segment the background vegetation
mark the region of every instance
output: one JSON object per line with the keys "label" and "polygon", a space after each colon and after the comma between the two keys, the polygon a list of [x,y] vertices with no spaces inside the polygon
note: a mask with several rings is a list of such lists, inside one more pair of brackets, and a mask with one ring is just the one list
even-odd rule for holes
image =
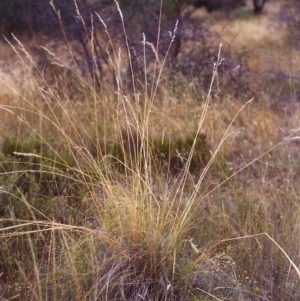
{"label": "background vegetation", "polygon": [[111,1],[50,1],[14,1],[0,2],[2,38],[0,61],[0,237],[0,300],[209,300],[299,300],[299,177],[299,41],[299,6],[297,1],[268,1],[259,15],[254,14],[252,1],[208,2],[216,7],[210,8],[207,1],[144,1],[115,3]]}

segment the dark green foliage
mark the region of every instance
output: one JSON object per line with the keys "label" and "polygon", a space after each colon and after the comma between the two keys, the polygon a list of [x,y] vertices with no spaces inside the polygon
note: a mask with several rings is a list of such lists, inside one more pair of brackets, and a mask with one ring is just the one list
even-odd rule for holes
{"label": "dark green foliage", "polygon": [[[68,223],[76,222],[79,226],[85,220],[81,216],[88,210],[82,203],[82,196],[85,192],[84,185],[79,185],[75,174],[66,169],[72,167],[65,162],[72,162],[67,155],[65,160],[54,155],[36,136],[32,135],[21,141],[14,136],[8,136],[4,140],[0,154],[0,228],[15,226],[26,221],[33,221],[32,225],[25,225],[14,231],[37,231],[34,221],[40,220]],[[13,284],[21,281],[19,273],[16,273],[21,262],[24,269],[30,271],[34,269],[34,262],[29,258],[32,254],[30,245],[34,246],[38,262],[47,264],[49,260],[51,251],[49,241],[53,238],[50,232],[37,234],[19,235],[10,240],[6,240],[0,251],[0,269],[4,275],[15,275],[8,280]],[[21,287],[8,284],[9,289],[6,293],[10,296],[20,295],[19,300],[27,300],[26,295],[32,293],[27,286]],[[16,154],[15,152],[24,153],[24,155]],[[2,231],[1,235],[6,234]],[[34,154],[39,156],[29,155]]]}
{"label": "dark green foliage", "polygon": [[[210,156],[209,153],[209,148],[207,143],[205,134],[199,134],[198,136],[194,135],[188,135],[182,138],[180,137],[173,140],[161,139],[154,139],[150,140],[150,143],[152,151],[152,155],[155,161],[158,166],[165,166],[169,170],[176,173],[182,171],[187,166],[189,156],[191,159],[189,166],[189,171],[192,173],[197,173],[201,172],[203,168],[208,161]],[[195,149],[192,151],[193,144]]]}
{"label": "dark green foliage", "polygon": [[[15,136],[10,136],[5,139],[2,146],[2,151],[0,159],[0,179],[2,187],[6,192],[1,193],[0,198],[0,216],[7,217],[13,212],[14,216],[21,219],[29,219],[33,218],[26,203],[22,201],[23,199],[29,202],[31,206],[38,209],[44,215],[51,219],[53,218],[55,204],[52,200],[56,197],[72,195],[74,197],[66,198],[66,204],[73,206],[77,201],[77,197],[80,190],[75,177],[70,171],[66,176],[67,168],[72,167],[67,162],[72,162],[67,155],[65,159],[51,153],[44,144],[33,137],[19,141]],[[72,165],[75,166],[74,160]]]}
{"label": "dark green foliage", "polygon": [[[0,170],[0,176],[1,184],[6,192],[1,194],[0,212],[1,216],[11,216],[12,210],[15,217],[23,219],[32,219],[27,203],[22,201],[23,198],[44,215],[52,219],[65,221],[70,212],[75,208],[80,207],[80,198],[86,189],[77,182],[80,176],[72,173],[72,166],[77,167],[76,162],[67,154],[59,155],[48,149],[47,145],[39,140],[36,136],[32,135],[21,141],[14,136],[8,136],[4,141],[2,147]],[[149,158],[143,158],[144,153],[140,139],[136,136],[128,137],[122,141],[109,143],[104,146],[105,152],[99,156],[99,149],[97,154],[99,162],[106,162],[114,171],[124,172],[126,166],[132,166],[149,159],[158,171],[177,173],[185,169],[190,156],[189,172],[194,173],[200,173],[210,157],[205,134],[199,134],[195,140],[195,135],[189,135],[172,139],[151,138],[148,142],[142,143],[148,150]],[[97,176],[93,170],[84,170],[81,176],[85,175],[96,180]],[[61,197],[65,200],[60,204],[61,208],[59,215],[55,209],[57,205],[53,200]],[[195,148],[191,154],[193,144]]]}
{"label": "dark green foliage", "polygon": [[3,143],[2,144],[2,148],[1,150],[3,154],[9,156],[13,156],[15,151],[16,152],[29,153],[41,154],[42,147],[42,143],[36,138],[32,136],[27,139],[25,139],[22,141],[18,140],[15,136],[9,136],[5,138]]}
{"label": "dark green foliage", "polygon": [[249,9],[250,8],[240,7],[242,8],[238,8],[235,12],[235,16],[238,18],[243,19],[251,19],[254,15],[253,10]]}
{"label": "dark green foliage", "polygon": [[[138,164],[142,166],[141,162],[145,160],[150,160],[155,167],[160,172],[166,172],[177,173],[181,171],[186,167],[189,156],[191,156],[189,171],[192,173],[200,173],[210,158],[209,146],[206,140],[206,135],[201,133],[197,137],[195,142],[196,134],[187,134],[187,136],[171,138],[151,137],[142,143],[141,139],[136,133],[128,136],[125,132],[120,141],[106,142],[105,145],[98,146],[98,150],[93,149],[90,151],[94,156],[98,156],[98,159],[103,160],[99,157],[99,153],[105,158],[105,162],[113,169],[124,172],[126,168],[125,166],[131,166]],[[195,140],[194,151],[191,154],[191,151]],[[146,158],[142,158],[146,154],[150,156]]]}

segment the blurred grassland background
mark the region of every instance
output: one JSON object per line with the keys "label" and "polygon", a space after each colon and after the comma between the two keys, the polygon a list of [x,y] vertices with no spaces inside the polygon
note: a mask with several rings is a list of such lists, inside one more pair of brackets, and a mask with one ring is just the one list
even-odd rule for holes
{"label": "blurred grassland background", "polygon": [[0,4],[2,33],[0,63],[0,300],[7,300],[232,300],[300,300],[299,272],[300,202],[299,174],[300,66],[300,6],[298,1],[268,0],[260,14],[253,14],[252,1],[225,1],[221,7],[219,1],[211,1],[215,6],[212,11],[207,1],[119,1],[38,2],[16,0]]}

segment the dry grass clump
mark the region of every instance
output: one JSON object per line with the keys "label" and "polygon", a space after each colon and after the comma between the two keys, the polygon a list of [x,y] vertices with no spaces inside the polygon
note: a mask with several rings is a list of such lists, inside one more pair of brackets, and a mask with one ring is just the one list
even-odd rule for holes
{"label": "dry grass clump", "polygon": [[[180,189],[184,184],[186,175],[179,181],[179,185],[171,189],[165,187],[168,175],[161,177],[156,161],[152,159],[155,154],[149,139],[148,121],[151,109],[151,102],[143,108],[136,105],[137,96],[132,100],[119,89],[115,104],[109,105],[91,88],[84,91],[87,96],[85,104],[62,101],[54,86],[43,86],[39,83],[49,83],[42,77],[39,81],[32,77],[33,87],[31,92],[13,89],[9,97],[13,97],[14,103],[9,102],[3,97],[1,107],[7,122],[6,131],[15,134],[12,138],[8,135],[4,141],[1,177],[4,181],[0,191],[3,202],[1,225],[1,235],[5,246],[0,256],[8,262],[3,266],[3,298],[31,298],[37,300],[107,300],[120,299],[137,300],[141,298],[172,299],[176,289],[176,257],[180,250],[180,242],[187,220],[188,208],[183,204]],[[34,67],[34,61],[20,43],[22,52],[18,54],[26,69],[26,62],[22,60],[22,54],[26,55]],[[110,143],[119,149],[119,154],[109,150]],[[115,163],[123,166],[121,173],[113,167]],[[79,84],[86,89],[85,82],[78,76]],[[37,67],[36,72],[44,76]],[[37,96],[37,100],[31,100],[32,96]],[[95,156],[91,153],[92,145]]]}
{"label": "dry grass clump", "polygon": [[[69,69],[82,99],[73,102],[73,86],[53,76],[54,81],[50,83],[27,50],[20,43],[21,52],[14,49],[20,58],[24,80],[16,83],[7,78],[0,81],[8,90],[0,97],[2,145],[0,167],[0,225],[1,247],[0,297],[5,300],[188,300],[226,299],[231,300],[299,300],[299,270],[296,264],[300,260],[297,243],[299,232],[299,212],[297,204],[299,159],[296,145],[298,126],[294,118],[298,113],[290,115],[270,109],[269,104],[242,102],[233,97],[214,95],[209,90],[207,98],[200,102],[193,99],[193,91],[185,96],[185,100],[176,100],[176,94],[163,96],[155,85],[140,90],[127,91],[118,76],[115,93],[107,93],[88,82],[74,69]],[[161,75],[160,64],[154,74],[158,83]],[[211,74],[214,82],[220,57]],[[110,62],[119,62],[117,54]],[[168,83],[161,90],[167,91]],[[118,71],[120,65],[112,65]]]}

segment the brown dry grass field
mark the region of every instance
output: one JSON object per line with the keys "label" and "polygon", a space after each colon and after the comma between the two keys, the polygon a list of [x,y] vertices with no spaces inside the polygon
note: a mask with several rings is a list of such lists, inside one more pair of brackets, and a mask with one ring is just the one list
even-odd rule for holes
{"label": "brown dry grass field", "polygon": [[[159,86],[153,81],[139,90],[127,90],[122,66],[128,67],[127,47],[115,45],[116,54],[109,54],[117,75],[117,84],[113,86],[108,78],[99,90],[82,75],[70,60],[67,46],[57,47],[42,38],[21,38],[15,42],[2,41],[0,48],[0,300],[75,300],[182,300],[193,301],[212,300],[257,301],[261,300],[300,301],[300,185],[300,145],[300,52],[294,45],[295,34],[279,17],[282,1],[269,1],[261,16],[224,18],[220,12],[209,14],[202,10],[195,11],[193,17],[206,20],[211,31],[217,35],[216,48],[219,58],[211,72],[212,86],[205,88],[177,77],[178,82],[169,81],[161,62],[147,71],[155,73]],[[224,73],[218,72],[230,49],[231,59],[244,55],[248,73],[243,76],[251,89],[237,94],[230,87],[230,79],[239,77],[233,68]],[[37,43],[47,48],[50,71],[37,64],[38,57],[31,51]],[[237,12],[241,15],[248,12],[247,7]]]}

